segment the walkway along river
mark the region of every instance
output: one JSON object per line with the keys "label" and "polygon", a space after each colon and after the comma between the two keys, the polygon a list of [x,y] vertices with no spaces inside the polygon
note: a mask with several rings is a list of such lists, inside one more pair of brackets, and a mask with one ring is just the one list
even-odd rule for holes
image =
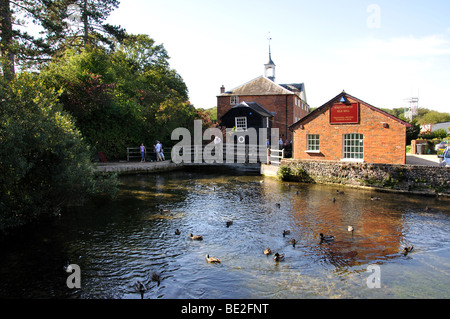
{"label": "walkway along river", "polygon": [[[450,238],[448,234],[450,215],[448,199],[394,194],[382,194],[366,190],[312,184],[288,183],[247,171],[193,168],[157,174],[125,175],[120,177],[122,184],[117,200],[104,203],[89,203],[81,207],[72,207],[58,219],[31,226],[2,240],[0,254],[0,298],[142,298],[135,286],[138,280],[146,287],[143,298],[406,298],[449,298]],[[67,263],[79,265],[81,272],[81,288],[68,289],[66,282],[68,275],[63,268]],[[285,255],[285,260],[277,262],[262,252],[267,248]],[[205,254],[219,258],[222,264],[206,263]],[[320,241],[319,233],[335,236],[333,241]],[[191,233],[204,236],[202,241],[193,241],[187,236]],[[407,255],[402,254],[403,247],[412,245],[415,249]],[[355,228],[353,232],[348,231],[349,224]],[[290,230],[289,234],[283,236],[283,230]],[[289,242],[296,239],[295,247]],[[371,200],[374,195],[380,200]]]}

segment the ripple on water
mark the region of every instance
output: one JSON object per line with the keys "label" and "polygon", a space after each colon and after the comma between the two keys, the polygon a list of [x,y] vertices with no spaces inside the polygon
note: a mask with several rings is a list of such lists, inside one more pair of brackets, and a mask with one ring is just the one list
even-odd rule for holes
{"label": "ripple on water", "polygon": [[[24,239],[31,247],[20,246],[2,254],[0,261],[2,277],[26,281],[30,276],[20,276],[20,266],[29,254],[18,255],[13,251],[47,251],[49,242],[57,242],[49,255],[63,256],[50,261],[59,270],[66,259],[75,260],[81,266],[83,289],[69,293],[64,285],[65,274],[60,275],[62,288],[55,284],[52,290],[55,296],[90,298],[141,298],[134,285],[138,279],[147,286],[145,298],[358,298],[384,297],[380,292],[368,291],[366,284],[368,264],[382,265],[384,292],[388,297],[402,297],[413,287],[418,293],[413,297],[449,297],[442,287],[449,283],[448,268],[450,263],[449,236],[450,217],[443,202],[428,198],[426,203],[432,210],[424,211],[425,204],[415,197],[389,194],[377,195],[383,199],[376,202],[370,200],[371,192],[345,188],[345,194],[336,196],[336,187],[281,182],[256,176],[233,176],[229,174],[185,173],[180,172],[161,176],[124,177],[123,191],[116,201],[104,207],[86,207],[74,209],[46,234],[49,241]],[[38,254],[24,264],[40,272],[26,288],[25,296],[42,296],[46,294],[36,288],[51,277],[48,271],[38,265],[49,262],[48,254]],[[268,247],[287,256],[284,262],[277,262],[262,253]],[[207,253],[223,260],[221,265],[209,265],[204,258]],[[335,241],[320,244],[319,232],[335,235]],[[414,244],[414,252],[405,257],[400,252],[405,244]],[[15,284],[2,281],[0,288],[1,297]],[[188,238],[189,233],[203,235],[204,241],[193,241]],[[151,278],[154,272],[161,274],[162,280],[160,286]],[[291,238],[298,240],[295,248],[288,243]],[[353,234],[347,231],[348,224],[356,228]],[[282,231],[289,228],[290,234],[283,238]],[[158,210],[162,207],[171,211],[165,214]],[[233,225],[226,227],[227,220],[233,220]],[[182,235],[174,235],[175,229],[179,229]],[[428,286],[426,282],[432,282],[436,288]],[[423,272],[430,278],[423,280]]]}

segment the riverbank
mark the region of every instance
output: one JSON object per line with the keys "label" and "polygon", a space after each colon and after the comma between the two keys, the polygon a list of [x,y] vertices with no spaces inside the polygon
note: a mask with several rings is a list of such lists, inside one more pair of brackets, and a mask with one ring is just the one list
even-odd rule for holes
{"label": "riverbank", "polygon": [[277,172],[277,176],[284,180],[311,183],[341,185],[353,187],[370,189],[385,192],[391,192],[413,194],[417,195],[438,196],[450,197],[450,168],[445,167],[422,165],[396,165],[364,163],[333,162],[325,161],[308,161],[290,160],[284,159],[280,168]]}
{"label": "riverbank", "polygon": [[[330,162],[322,161],[299,161],[283,159],[281,176],[285,180],[311,183],[328,184],[374,190],[381,192],[389,192],[431,196],[439,196],[450,197],[450,168],[440,167],[432,158],[424,158],[413,156],[408,160],[418,164],[396,165],[361,163]],[[237,169],[243,174],[252,174],[256,172],[262,175],[279,178],[279,167],[262,164],[194,164],[174,163],[170,161],[161,162],[122,162],[98,163],[95,170],[99,173],[116,173],[120,175],[145,174],[187,169],[204,170],[208,168],[219,170],[223,167],[224,170]],[[429,164],[430,162],[438,165],[433,165]]]}
{"label": "riverbank", "polygon": [[116,173],[120,175],[161,172],[178,170],[184,168],[184,164],[179,164],[166,160],[167,161],[155,162],[116,162],[98,163],[95,169],[97,173]]}

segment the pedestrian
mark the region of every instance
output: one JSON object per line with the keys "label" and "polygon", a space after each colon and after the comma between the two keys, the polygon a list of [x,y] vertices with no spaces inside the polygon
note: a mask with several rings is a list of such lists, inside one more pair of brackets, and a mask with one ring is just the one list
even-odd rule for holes
{"label": "pedestrian", "polygon": [[140,148],[141,158],[141,162],[145,162],[145,155],[146,149],[143,143],[141,143]]}
{"label": "pedestrian", "polygon": [[161,143],[160,156],[162,161],[165,161],[165,157],[163,153],[163,146]]}
{"label": "pedestrian", "polygon": [[156,161],[160,161],[162,160],[161,157],[161,153],[160,155],[162,145],[161,144],[159,140],[156,141],[157,143],[155,147],[156,159]]}
{"label": "pedestrian", "polygon": [[279,149],[282,149],[283,147],[283,145],[284,143],[282,138],[280,138],[279,141]]}

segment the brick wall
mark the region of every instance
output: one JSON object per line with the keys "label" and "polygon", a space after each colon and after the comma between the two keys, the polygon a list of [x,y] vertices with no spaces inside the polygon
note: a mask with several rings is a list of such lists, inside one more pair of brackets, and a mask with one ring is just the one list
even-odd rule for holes
{"label": "brick wall", "polygon": [[[343,157],[343,134],[356,133],[364,135],[364,162],[375,163],[406,164],[406,126],[400,123],[396,120],[368,107],[364,103],[360,103],[359,114],[360,120],[359,124],[330,124],[329,111],[328,107],[324,108],[315,115],[303,123],[303,127],[297,126],[294,131],[294,149],[293,158],[298,159],[307,160],[314,159],[319,160],[340,161]],[[307,147],[307,134],[320,134],[320,153],[306,153]],[[355,101],[349,98],[350,102],[355,102]]]}
{"label": "brick wall", "polygon": [[[292,132],[287,128],[294,123],[296,118],[298,119],[309,113],[307,111],[296,105],[296,100],[297,96],[293,94],[290,95],[257,95],[239,96],[239,103],[244,102],[256,102],[270,112],[275,112],[275,114],[272,123],[272,128],[279,128],[279,133],[283,140],[292,140]],[[235,105],[230,105],[230,96],[218,96],[217,111],[218,121],[227,112]]]}

